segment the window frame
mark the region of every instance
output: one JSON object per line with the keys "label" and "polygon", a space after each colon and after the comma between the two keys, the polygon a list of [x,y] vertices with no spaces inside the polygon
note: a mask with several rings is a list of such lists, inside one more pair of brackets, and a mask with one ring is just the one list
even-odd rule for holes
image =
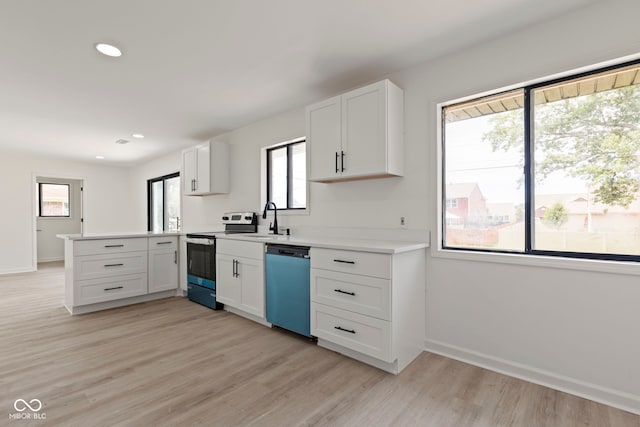
{"label": "window frame", "polygon": [[[166,207],[166,187],[164,183],[167,179],[171,179],[173,178],[180,177],[180,172],[176,172],[147,180],[147,231],[152,232],[152,192],[152,187],[155,182],[163,181],[163,210],[162,215],[163,221],[162,232],[168,232],[165,228],[165,223],[164,219]],[[182,229],[178,226],[178,231]]]}
{"label": "window frame", "polygon": [[[45,218],[49,219],[54,218],[60,218],[67,219],[71,218],[72,207],[71,200],[71,188],[70,184],[50,182],[37,182],[38,192],[37,196],[38,198],[37,208],[38,218]],[[43,201],[42,192],[42,185],[50,185],[67,186],[67,193],[68,215],[43,215],[42,205]]]}
{"label": "window frame", "polygon": [[[308,208],[308,188],[307,188],[304,207],[291,207],[293,200],[293,187],[292,183],[293,177],[293,173],[292,150],[294,145],[301,144],[305,145],[305,167],[308,174],[308,150],[306,138],[301,138],[280,144],[268,147],[265,149],[266,159],[266,200],[271,202],[271,167],[271,152],[285,148],[287,160],[287,177],[286,181],[287,207],[277,207],[278,212],[283,211],[306,211]],[[273,207],[269,206],[267,210],[273,210]],[[304,180],[308,183],[308,178]]]}
{"label": "window frame", "polygon": [[[504,255],[503,262],[514,263],[514,257],[520,258],[539,259],[542,265],[550,265],[545,259],[577,260],[616,265],[623,263],[635,266],[640,262],[640,255],[544,250],[534,248],[535,202],[534,174],[535,172],[533,127],[535,106],[532,94],[536,89],[561,83],[640,64],[640,58],[603,66],[595,66],[586,71],[568,73],[560,77],[537,80],[531,83],[518,85],[474,96],[438,104],[437,108],[438,122],[437,143],[438,181],[437,223],[438,237],[437,252],[446,252],[450,254],[471,254]],[[497,95],[522,89],[524,93],[523,113],[524,123],[523,127],[524,135],[523,165],[524,173],[524,247],[523,251],[513,250],[447,246],[445,241],[447,198],[445,189],[446,183],[446,121],[445,108],[454,105]],[[640,271],[632,267],[632,272],[637,275]]]}

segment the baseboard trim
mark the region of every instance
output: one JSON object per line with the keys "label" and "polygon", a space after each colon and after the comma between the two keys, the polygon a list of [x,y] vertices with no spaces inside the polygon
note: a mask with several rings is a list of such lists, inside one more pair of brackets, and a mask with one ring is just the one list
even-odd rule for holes
{"label": "baseboard trim", "polygon": [[338,353],[385,371],[394,375],[398,375],[399,372],[397,359],[391,363],[386,362],[350,349],[335,343],[318,338],[317,345],[319,346]]}
{"label": "baseboard trim", "polygon": [[11,269],[0,270],[0,275],[16,274],[34,272],[34,268],[30,266],[30,267]]}
{"label": "baseboard trim", "polygon": [[224,310],[239,316],[244,317],[255,322],[267,327],[271,328],[272,324],[265,319],[243,311],[239,309],[225,305]]}
{"label": "baseboard trim", "polygon": [[161,299],[167,298],[175,296],[175,291],[173,290],[159,292],[115,300],[105,302],[79,306],[70,307],[65,304],[65,308],[73,315],[78,315],[83,314],[115,308]]}
{"label": "baseboard trim", "polygon": [[425,340],[425,350],[434,353],[493,371],[574,395],[601,403],[636,414],[640,414],[640,396],[596,385],[552,372],[539,369],[526,365],[481,353],[434,340]]}
{"label": "baseboard trim", "polygon": [[64,257],[53,257],[51,258],[45,258],[39,259],[38,258],[37,263],[43,263],[60,261],[64,261]]}

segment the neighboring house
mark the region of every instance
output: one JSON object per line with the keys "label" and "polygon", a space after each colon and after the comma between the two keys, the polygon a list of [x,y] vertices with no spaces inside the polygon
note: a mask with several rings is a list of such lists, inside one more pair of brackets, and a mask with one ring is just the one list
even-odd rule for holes
{"label": "neighboring house", "polygon": [[535,197],[535,217],[538,221],[543,219],[546,211],[557,203],[561,203],[567,211],[568,215],[567,223],[561,228],[567,231],[580,231],[603,232],[614,230],[620,232],[621,230],[636,231],[640,230],[640,192],[629,207],[607,205],[593,201],[593,196],[586,193],[566,193],[564,194],[540,194]]}
{"label": "neighboring house", "polygon": [[446,201],[446,220],[448,225],[463,226],[485,224],[487,219],[487,207],[486,200],[481,191],[477,183],[457,183],[455,184],[447,184],[445,191]]}
{"label": "neighboring house", "polygon": [[[499,226],[498,225],[514,223],[519,220],[517,213],[517,208],[514,203],[506,202],[501,203],[486,203],[488,214],[487,219],[489,225]],[[522,211],[520,217],[522,217],[523,213]],[[524,209],[522,205],[520,209]]]}

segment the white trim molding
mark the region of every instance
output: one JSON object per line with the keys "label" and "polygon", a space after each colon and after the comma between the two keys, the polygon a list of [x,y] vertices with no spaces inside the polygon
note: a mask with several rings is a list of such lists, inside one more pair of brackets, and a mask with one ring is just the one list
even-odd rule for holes
{"label": "white trim molding", "polygon": [[503,374],[564,392],[640,415],[640,396],[604,387],[598,385],[519,363],[499,358],[464,348],[448,344],[440,341],[426,339],[425,344],[425,351],[433,353]]}

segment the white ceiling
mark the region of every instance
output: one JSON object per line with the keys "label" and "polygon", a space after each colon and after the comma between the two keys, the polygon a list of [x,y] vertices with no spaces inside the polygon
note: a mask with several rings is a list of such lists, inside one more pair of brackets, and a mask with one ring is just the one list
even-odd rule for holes
{"label": "white ceiling", "polygon": [[[106,1],[66,0],[1,0],[0,13],[0,147],[97,162],[95,155],[104,155],[106,164],[136,164],[289,109],[299,107],[437,56],[501,35],[590,3],[595,0],[225,0],[112,0]],[[92,46],[103,40],[121,47],[124,56],[116,59],[99,55]],[[132,132],[145,134],[144,140],[134,140]],[[126,145],[114,144],[120,138],[132,141]]]}

